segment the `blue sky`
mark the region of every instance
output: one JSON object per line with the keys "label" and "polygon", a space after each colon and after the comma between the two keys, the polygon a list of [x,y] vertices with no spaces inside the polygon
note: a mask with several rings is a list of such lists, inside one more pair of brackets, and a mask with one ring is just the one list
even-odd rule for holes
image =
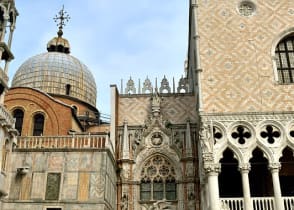
{"label": "blue sky", "polygon": [[79,59],[90,68],[95,78],[98,91],[97,106],[102,113],[110,114],[110,84],[116,84],[119,90],[121,79],[123,79],[124,86],[131,75],[137,85],[140,78],[143,83],[147,75],[154,85],[156,76],[159,84],[164,75],[171,81],[174,76],[176,81],[184,74],[184,63],[187,54],[188,24],[188,0],[85,0],[81,1],[75,0],[15,0],[19,15],[17,19],[12,48],[15,58],[11,63],[9,72],[10,82],[17,68],[26,60],[32,56],[46,51],[46,43],[55,36],[58,29],[53,19],[63,5],[71,17],[64,29],[64,37],[69,40],[71,47],[71,54]]}

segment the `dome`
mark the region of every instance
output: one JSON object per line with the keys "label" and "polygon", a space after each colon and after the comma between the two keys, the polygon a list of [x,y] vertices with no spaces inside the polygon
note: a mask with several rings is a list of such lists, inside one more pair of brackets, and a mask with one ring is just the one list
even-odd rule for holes
{"label": "dome", "polygon": [[92,74],[87,67],[76,58],[67,53],[56,51],[51,51],[34,56],[30,58],[21,65],[14,76],[12,83],[12,87],[29,87],[38,89],[50,94],[54,94],[68,96],[78,99],[94,106],[96,105],[96,86],[94,78]]}

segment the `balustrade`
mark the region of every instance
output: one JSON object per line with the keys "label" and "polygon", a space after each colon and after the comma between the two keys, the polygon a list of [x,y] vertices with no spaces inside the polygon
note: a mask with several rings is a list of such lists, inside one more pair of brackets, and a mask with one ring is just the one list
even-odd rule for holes
{"label": "balustrade", "polygon": [[85,135],[63,136],[36,136],[22,137],[18,137],[17,142],[17,149],[86,149],[105,148],[106,142],[108,139],[108,135],[106,134],[103,134],[99,135]]}
{"label": "balustrade", "polygon": [[[253,210],[276,210],[275,207],[275,202],[274,197],[253,197],[251,198],[253,205]],[[246,210],[245,207],[243,198],[221,198],[220,200],[221,210]],[[294,210],[294,197],[282,197],[283,201],[285,210]]]}

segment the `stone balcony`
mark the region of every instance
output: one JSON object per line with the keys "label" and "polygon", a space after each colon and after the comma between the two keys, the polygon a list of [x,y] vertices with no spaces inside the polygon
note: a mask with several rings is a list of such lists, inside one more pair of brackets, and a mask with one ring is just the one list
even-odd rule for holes
{"label": "stone balcony", "polygon": [[80,149],[78,150],[101,149],[109,149],[113,152],[113,147],[109,137],[108,133],[100,133],[102,134],[88,135],[81,135],[59,136],[37,136],[17,137],[17,147],[13,150],[75,150]]}

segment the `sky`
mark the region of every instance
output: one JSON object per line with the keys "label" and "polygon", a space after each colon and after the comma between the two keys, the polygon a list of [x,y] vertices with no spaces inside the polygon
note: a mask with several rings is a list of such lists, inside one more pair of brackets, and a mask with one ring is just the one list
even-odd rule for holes
{"label": "sky", "polygon": [[75,0],[15,0],[18,14],[12,45],[12,52],[16,58],[10,63],[9,76],[11,81],[16,71],[22,63],[32,56],[46,52],[46,43],[56,35],[58,28],[53,19],[63,6],[71,18],[64,28],[63,37],[69,40],[71,48],[71,55],[77,58],[86,65],[94,75],[97,87],[97,100],[96,105],[101,113],[110,114],[110,85],[115,84],[120,89],[122,78],[124,86],[131,76],[137,86],[139,78],[142,84],[147,76],[154,85],[156,77],[159,83],[165,74],[171,84],[173,76],[177,82],[184,73],[184,62],[187,56],[188,34],[188,0],[85,0],[81,1]]}

